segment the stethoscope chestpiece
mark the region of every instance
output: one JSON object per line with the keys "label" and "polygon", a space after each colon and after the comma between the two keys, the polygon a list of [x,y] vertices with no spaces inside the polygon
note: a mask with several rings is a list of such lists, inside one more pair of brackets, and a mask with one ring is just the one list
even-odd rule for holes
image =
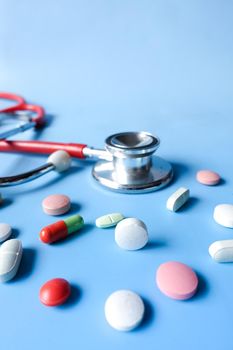
{"label": "stethoscope chestpiece", "polygon": [[152,156],[159,146],[160,142],[159,138],[155,137],[147,132],[125,132],[112,135],[107,138],[105,142],[106,151],[111,155],[112,159],[111,161],[101,161],[97,162],[92,171],[93,176],[100,184],[118,192],[129,193],[151,192],[159,189],[167,185],[172,180],[173,172],[171,165],[166,161],[156,156]]}
{"label": "stethoscope chestpiece", "polygon": [[120,133],[112,135],[107,138],[105,142],[105,147],[113,156],[120,157],[120,154],[124,158],[128,157],[137,158],[144,157],[142,156],[148,155],[148,156],[155,152],[158,147],[159,147],[160,141],[157,137],[145,132],[123,132],[125,133]]}

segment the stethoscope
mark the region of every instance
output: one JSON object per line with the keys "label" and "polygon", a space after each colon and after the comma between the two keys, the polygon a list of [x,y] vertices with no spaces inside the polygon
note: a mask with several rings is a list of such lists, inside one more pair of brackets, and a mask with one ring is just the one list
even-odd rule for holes
{"label": "stethoscope", "polygon": [[23,152],[30,153],[49,154],[46,164],[30,171],[13,176],[5,177],[0,178],[0,187],[21,184],[30,181],[43,175],[53,170],[60,172],[67,170],[70,166],[71,162],[71,157],[82,159],[89,158],[96,158],[100,160],[93,165],[92,174],[95,180],[107,188],[121,192],[130,193],[148,192],[157,190],[165,186],[171,181],[173,174],[172,166],[165,160],[159,157],[153,155],[160,145],[160,139],[146,132],[127,132],[119,133],[109,136],[105,141],[105,149],[98,149],[89,147],[85,144],[32,141],[10,141],[5,139],[9,137],[34,127],[37,128],[41,126],[45,123],[45,113],[42,107],[34,105],[30,105],[21,97],[17,95],[6,93],[0,93],[0,98],[14,101],[16,105],[0,110],[0,116],[11,116],[20,123],[15,127],[0,134],[0,151],[9,152]]}

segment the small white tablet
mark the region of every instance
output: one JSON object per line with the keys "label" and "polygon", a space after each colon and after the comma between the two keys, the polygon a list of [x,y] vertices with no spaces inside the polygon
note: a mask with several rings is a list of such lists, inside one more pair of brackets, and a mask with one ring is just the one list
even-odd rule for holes
{"label": "small white tablet", "polygon": [[115,240],[118,246],[123,249],[128,250],[137,250],[142,248],[147,244],[148,240],[148,235],[147,228],[143,221],[140,220],[135,218],[127,218],[125,219],[124,219],[118,223],[115,229]]}
{"label": "small white tablet", "polygon": [[187,201],[189,199],[190,193],[189,189],[182,187],[181,187],[168,198],[166,205],[167,209],[174,212],[180,209]]}
{"label": "small white tablet", "polygon": [[12,232],[12,229],[10,225],[6,223],[0,223],[0,242],[3,242],[9,238]]}
{"label": "small white tablet", "polygon": [[224,240],[216,241],[209,246],[209,253],[212,258],[216,261],[221,263],[226,262],[233,262],[233,239],[229,240]]}
{"label": "small white tablet", "polygon": [[122,331],[129,331],[135,329],[141,322],[143,318],[145,309],[143,301],[139,295],[129,290],[118,290],[110,295],[106,301],[105,306],[105,315],[106,319],[110,326],[117,330]]}
{"label": "small white tablet", "polygon": [[231,204],[220,204],[215,207],[213,216],[215,221],[219,224],[225,227],[232,228],[233,228],[233,205]]}

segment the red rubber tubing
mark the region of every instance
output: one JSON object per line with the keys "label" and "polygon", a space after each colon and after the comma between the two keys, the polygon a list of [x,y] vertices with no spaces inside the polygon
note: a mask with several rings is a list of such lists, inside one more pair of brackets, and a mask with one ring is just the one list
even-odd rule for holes
{"label": "red rubber tubing", "polygon": [[[0,92],[0,98],[3,99],[11,100],[17,102],[17,104],[13,107],[18,107],[20,105],[24,104],[25,102],[24,98],[18,95],[12,93]],[[0,110],[0,112],[4,112],[7,108]]]}
{"label": "red rubber tubing", "polygon": [[0,92],[0,98],[2,99],[6,99],[15,101],[16,103],[14,106],[8,107],[1,110],[0,109],[0,113],[11,113],[19,111],[24,111],[24,110],[33,112],[36,114],[32,119],[33,123],[34,121],[37,127],[43,126],[45,123],[45,113],[44,109],[40,106],[28,104],[25,101],[22,97],[15,94],[9,93]]}
{"label": "red rubber tubing", "polygon": [[50,154],[58,150],[63,150],[67,152],[71,157],[79,158],[82,159],[86,157],[83,153],[83,149],[88,146],[84,144],[66,143],[49,142],[31,141],[16,141],[0,140],[0,151],[7,152],[21,152],[41,154]]}

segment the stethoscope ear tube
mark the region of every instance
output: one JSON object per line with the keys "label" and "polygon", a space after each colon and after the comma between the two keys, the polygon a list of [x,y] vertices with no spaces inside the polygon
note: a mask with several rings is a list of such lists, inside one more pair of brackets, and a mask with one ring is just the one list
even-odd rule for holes
{"label": "stethoscope ear tube", "polygon": [[22,152],[40,154],[50,154],[53,152],[60,150],[65,150],[71,157],[80,158],[82,159],[86,157],[83,150],[88,146],[84,144],[64,143],[50,142],[30,141],[16,141],[0,140],[0,151],[7,152]]}
{"label": "stethoscope ear tube", "polygon": [[60,150],[51,154],[48,158],[46,164],[43,165],[27,172],[12,176],[2,177],[0,179],[0,187],[6,187],[13,186],[21,184],[26,183],[44,175],[49,172],[53,170],[58,171],[56,172],[61,172],[65,171],[69,169],[71,165],[71,159],[68,153],[64,151]]}
{"label": "stethoscope ear tube", "polygon": [[[0,98],[3,99],[13,101],[17,103],[13,106],[14,108],[19,106],[20,105],[25,103],[25,102],[24,98],[18,95],[10,93],[4,92],[0,92]],[[0,110],[0,113],[8,112],[6,111],[10,108],[11,108],[10,106],[9,108],[7,108]]]}
{"label": "stethoscope ear tube", "polygon": [[[44,109],[40,106],[32,104],[28,104],[22,97],[15,94],[9,93],[0,92],[0,99],[9,100],[14,102],[14,105],[6,108],[0,109],[0,114],[4,114],[9,116],[13,116],[16,121],[20,121],[22,118],[22,113],[26,121],[24,123],[20,122],[20,123],[9,130],[4,132],[0,132],[0,139],[5,139],[19,133],[34,127],[39,128],[45,125],[45,113]],[[28,116],[25,112],[30,112]]]}
{"label": "stethoscope ear tube", "polygon": [[31,117],[31,121],[34,122],[34,126],[37,127],[41,127],[45,125],[45,120],[44,115],[45,117],[45,112],[43,108],[40,106],[23,103],[22,104],[15,106],[9,107],[2,110],[1,113],[16,113],[20,111],[29,111],[35,113],[35,117]]}

